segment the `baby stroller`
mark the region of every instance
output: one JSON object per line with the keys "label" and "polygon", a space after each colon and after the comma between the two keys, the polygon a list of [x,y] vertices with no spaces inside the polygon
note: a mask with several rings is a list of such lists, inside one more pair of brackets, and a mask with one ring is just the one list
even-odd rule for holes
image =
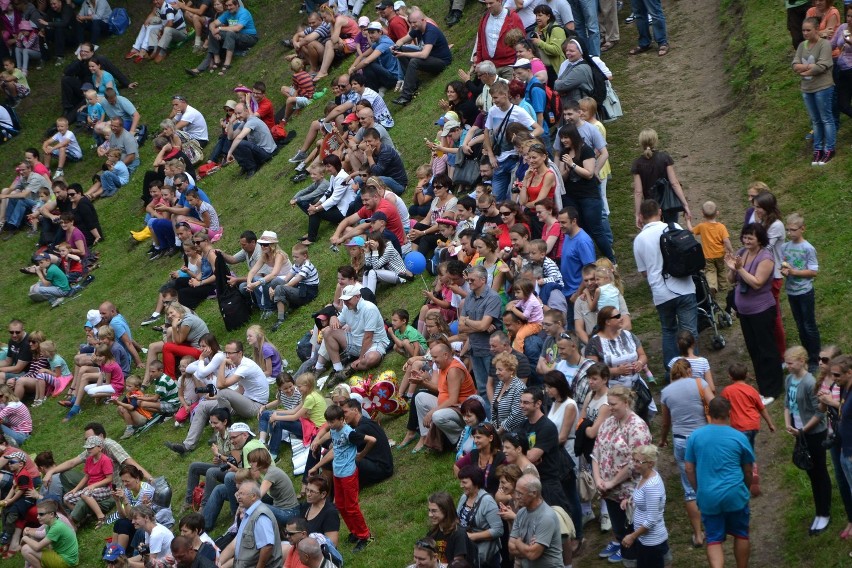
{"label": "baby stroller", "polygon": [[711,326],[713,330],[712,348],[715,350],[720,350],[726,346],[726,339],[720,334],[720,329],[724,328],[731,327],[733,322],[731,315],[720,307],[710,292],[710,287],[702,271],[692,277],[695,285],[698,316],[698,329],[699,333]]}

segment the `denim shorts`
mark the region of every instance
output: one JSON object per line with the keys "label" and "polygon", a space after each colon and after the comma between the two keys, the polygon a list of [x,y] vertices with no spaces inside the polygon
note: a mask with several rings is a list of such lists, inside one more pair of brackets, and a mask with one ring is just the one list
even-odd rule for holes
{"label": "denim shorts", "polygon": [[743,509],[737,511],[727,512],[716,515],[700,514],[705,528],[705,541],[707,545],[720,544],[725,541],[726,535],[730,535],[737,539],[749,540],[749,529],[750,511],[747,504]]}

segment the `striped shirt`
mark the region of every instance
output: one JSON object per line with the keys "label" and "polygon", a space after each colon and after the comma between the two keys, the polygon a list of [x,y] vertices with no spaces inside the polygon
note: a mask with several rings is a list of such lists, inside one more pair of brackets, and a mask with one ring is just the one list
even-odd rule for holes
{"label": "striped shirt", "polygon": [[677,356],[669,361],[667,368],[671,369],[674,364],[680,359],[684,359],[688,361],[691,367],[693,378],[704,379],[706,373],[711,369],[708,360],[703,357],[699,357],[689,358],[681,356]]}
{"label": "striped shirt", "polygon": [[170,2],[165,2],[160,9],[160,18],[166,22],[172,21],[172,27],[176,30],[182,30],[186,28],[186,25],[182,10],[175,8]]}
{"label": "striped shirt", "polygon": [[314,265],[307,258],[302,265],[293,265],[288,280],[296,276],[302,276],[301,284],[302,283],[308,286],[319,286],[319,278],[318,271]]}
{"label": "striped shirt", "polygon": [[377,122],[386,128],[392,128],[394,125],[394,120],[385,102],[379,93],[367,87],[365,87],[360,97],[362,99],[370,102],[374,115],[376,123]]}
{"label": "striped shirt", "polygon": [[295,388],[292,395],[288,395],[279,389],[278,391],[277,398],[280,405],[284,410],[292,410],[301,404],[302,400],[302,396],[298,389]]}
{"label": "striped shirt", "polygon": [[178,384],[170,377],[164,373],[155,382],[155,392],[159,397],[160,402],[175,403],[179,402],[178,392],[179,390]]}
{"label": "striped shirt", "polygon": [[2,424],[10,428],[17,433],[30,434],[32,431],[32,420],[29,410],[26,405],[20,402],[10,402],[0,409],[0,420]]}
{"label": "striped shirt", "polygon": [[308,26],[303,29],[304,35],[308,35],[312,33],[316,33],[318,37],[317,40],[323,45],[329,38],[331,34],[331,28],[330,23],[324,22],[315,28]]}
{"label": "striped shirt", "polygon": [[560,287],[564,286],[562,275],[559,266],[550,257],[545,257],[542,266],[542,275],[545,284],[551,283],[555,283]]}
{"label": "striped shirt", "polygon": [[374,269],[381,269],[388,270],[402,276],[407,271],[403,259],[393,246],[388,243],[385,247],[384,252],[380,257],[378,251],[373,251],[365,256],[365,264]]}
{"label": "striped shirt", "polygon": [[203,212],[208,212],[210,219],[210,225],[208,229],[211,231],[218,231],[220,228],[220,223],[217,212],[210,203],[204,202],[202,201],[201,206],[194,208],[194,209],[201,220],[203,217]]}
{"label": "striped shirt", "polygon": [[311,99],[315,92],[315,88],[313,80],[309,74],[304,71],[300,71],[292,75],[293,87],[299,96]]}
{"label": "striped shirt", "polygon": [[653,476],[634,490],[633,499],[635,507],[634,520],[634,527],[644,526],[648,531],[638,538],[644,546],[654,546],[664,542],[669,538],[664,519],[666,496],[665,486],[659,474],[655,471]]}

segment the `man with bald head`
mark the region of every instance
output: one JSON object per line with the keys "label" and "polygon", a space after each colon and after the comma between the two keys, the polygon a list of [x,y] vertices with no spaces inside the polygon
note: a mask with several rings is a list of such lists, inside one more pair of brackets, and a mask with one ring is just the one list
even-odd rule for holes
{"label": "man with bald head", "polygon": [[129,326],[125,318],[118,312],[116,307],[112,302],[106,301],[99,308],[99,312],[101,320],[101,325],[108,323],[115,333],[115,340],[133,360],[136,366],[142,368],[144,367],[143,363],[138,352],[139,347],[133,339]]}
{"label": "man with bald head", "polygon": [[192,542],[189,538],[182,536],[176,536],[171,543],[171,549],[172,555],[176,562],[178,568],[215,568],[216,564],[208,558],[198,555],[198,551],[192,547]]}
{"label": "man with bald head", "polygon": [[[400,96],[392,102],[404,106],[411,102],[416,94],[420,82],[418,76],[420,72],[436,76],[452,63],[452,54],[446,38],[441,30],[433,24],[428,22],[423,12],[418,8],[414,8],[409,15],[410,30],[406,36],[396,41],[393,51],[404,69],[404,82]],[[412,51],[400,48],[412,42],[423,46],[418,50]]]}
{"label": "man with bald head", "polygon": [[308,568],[336,568],[330,559],[324,559],[320,543],[312,537],[307,537],[298,542],[297,548],[299,559],[302,564]]}
{"label": "man with bald head", "polygon": [[226,158],[226,162],[235,159],[247,177],[253,176],[260,167],[271,159],[276,148],[275,142],[267,125],[257,116],[250,113],[245,104],[241,103],[236,105],[234,113],[238,120],[243,122],[242,128],[232,142]]}

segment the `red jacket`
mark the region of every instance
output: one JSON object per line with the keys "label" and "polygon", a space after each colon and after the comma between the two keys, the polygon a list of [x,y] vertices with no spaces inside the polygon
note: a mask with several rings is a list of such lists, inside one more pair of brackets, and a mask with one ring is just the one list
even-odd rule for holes
{"label": "red jacket", "polygon": [[478,31],[475,58],[476,63],[488,60],[491,60],[497,68],[504,67],[513,64],[516,60],[516,54],[515,49],[504,44],[503,39],[508,31],[513,29],[517,29],[523,32],[524,28],[522,21],[515,11],[509,10],[504,21],[493,58],[489,56],[486,45],[485,35],[486,22],[491,15],[488,11],[480,22]]}

